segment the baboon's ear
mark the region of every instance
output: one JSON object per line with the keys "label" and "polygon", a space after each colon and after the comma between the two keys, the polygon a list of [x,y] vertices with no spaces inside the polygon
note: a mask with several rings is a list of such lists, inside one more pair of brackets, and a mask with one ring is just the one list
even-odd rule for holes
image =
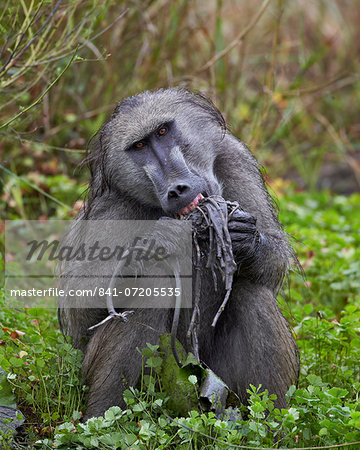
{"label": "baboon's ear", "polygon": [[107,169],[107,156],[108,154],[106,142],[104,138],[106,131],[107,124],[105,124],[93,135],[88,144],[86,151],[86,156],[80,166],[88,166],[90,173],[90,178],[89,187],[90,195],[89,200],[92,198],[101,196],[110,189],[110,181]]}

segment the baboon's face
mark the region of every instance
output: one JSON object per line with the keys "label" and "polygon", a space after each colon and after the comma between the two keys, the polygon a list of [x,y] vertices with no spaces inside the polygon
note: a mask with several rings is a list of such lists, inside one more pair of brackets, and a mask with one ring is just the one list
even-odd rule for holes
{"label": "baboon's face", "polygon": [[218,145],[225,134],[217,115],[221,116],[215,108],[200,97],[182,90],[168,90],[144,94],[125,100],[116,110],[103,132],[103,140],[107,148],[106,168],[111,184],[143,204],[156,208],[161,208],[166,215],[173,216],[187,213],[194,208],[201,197],[221,193],[221,188],[213,171]]}

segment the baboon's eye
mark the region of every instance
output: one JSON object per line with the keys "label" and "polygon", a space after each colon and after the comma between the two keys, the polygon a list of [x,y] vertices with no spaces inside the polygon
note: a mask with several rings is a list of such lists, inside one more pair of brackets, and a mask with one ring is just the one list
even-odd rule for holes
{"label": "baboon's eye", "polygon": [[166,126],[162,126],[158,129],[157,134],[160,136],[162,136],[166,134],[168,130]]}
{"label": "baboon's eye", "polygon": [[142,141],[138,141],[140,142],[136,142],[134,145],[135,148],[140,149],[144,147],[145,143]]}

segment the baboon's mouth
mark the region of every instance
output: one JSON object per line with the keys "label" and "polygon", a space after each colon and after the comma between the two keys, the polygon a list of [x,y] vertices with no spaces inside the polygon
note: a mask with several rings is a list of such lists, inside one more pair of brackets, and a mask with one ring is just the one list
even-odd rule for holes
{"label": "baboon's mouth", "polygon": [[182,219],[182,217],[188,214],[195,209],[198,205],[200,201],[200,200],[204,198],[203,194],[199,193],[191,203],[185,207],[180,210],[177,215],[178,215],[179,218]]}

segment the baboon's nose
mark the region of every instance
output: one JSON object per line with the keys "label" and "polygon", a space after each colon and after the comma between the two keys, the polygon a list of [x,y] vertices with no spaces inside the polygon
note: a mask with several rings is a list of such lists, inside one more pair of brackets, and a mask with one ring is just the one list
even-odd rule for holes
{"label": "baboon's nose", "polygon": [[176,183],[169,188],[168,193],[168,199],[175,199],[180,197],[186,194],[190,190],[190,186],[188,184],[184,183]]}

